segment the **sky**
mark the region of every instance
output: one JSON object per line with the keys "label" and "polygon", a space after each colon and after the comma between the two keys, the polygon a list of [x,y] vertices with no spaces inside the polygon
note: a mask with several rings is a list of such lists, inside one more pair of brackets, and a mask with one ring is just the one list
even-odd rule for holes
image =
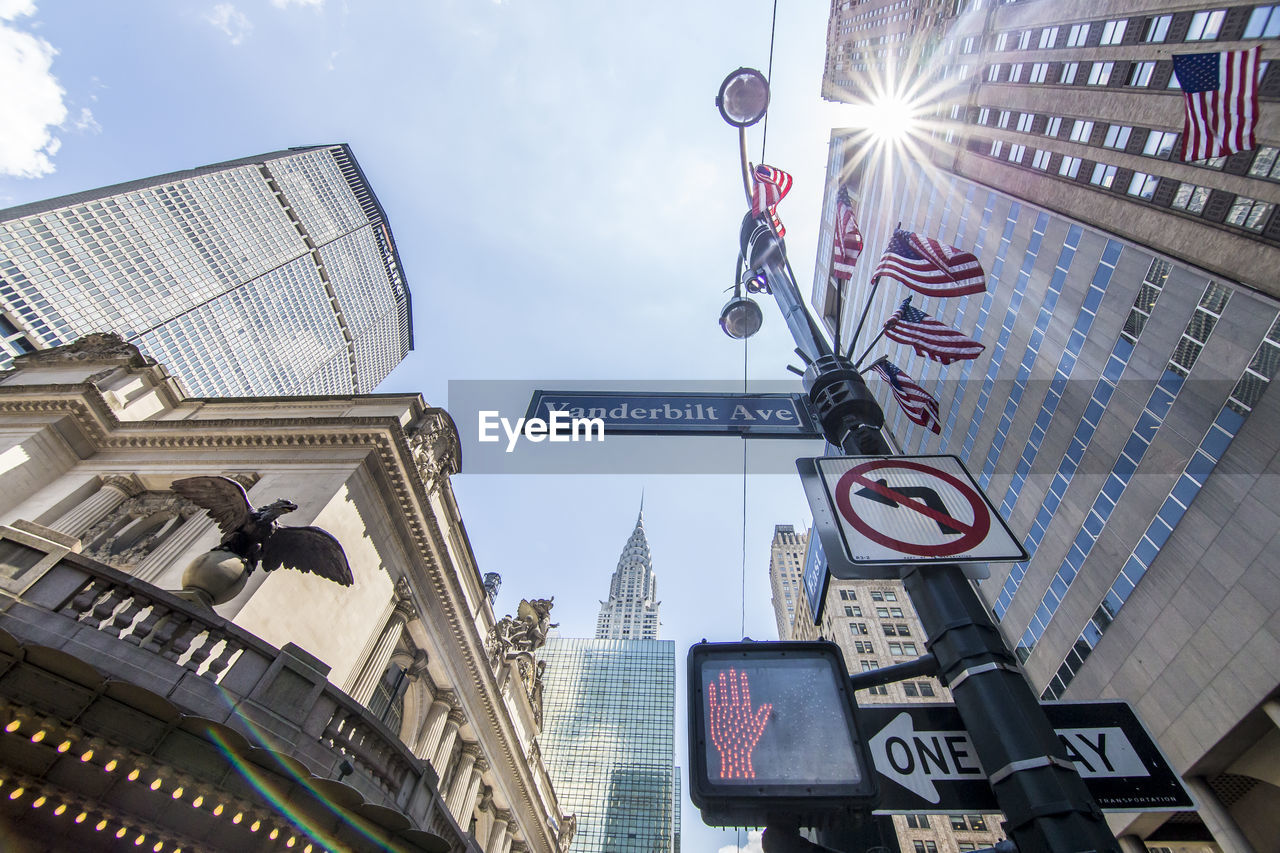
{"label": "sky", "polygon": [[[796,378],[785,371],[794,346],[774,306],[765,303],[765,329],[746,345],[723,336],[716,322],[730,284],[744,202],[735,131],[721,120],[713,101],[723,77],[740,66],[770,70],[772,0],[655,0],[638,4],[589,0],[132,0],[125,2],[0,1],[0,208],[296,145],[348,142],[388,216],[413,298],[415,349],[377,391],[421,393],[429,404],[449,408],[450,392],[478,380],[518,380],[542,388],[577,380],[604,390],[627,380],[667,387],[691,380],[741,388],[754,390]],[[660,592],[663,639],[675,640],[677,661],[677,764],[685,765],[684,656],[698,639],[776,638],[766,567],[774,524],[808,525],[809,509],[794,473],[742,475],[740,439],[628,439],[672,450],[626,474],[609,467],[596,473],[468,473],[466,456],[453,484],[481,571],[503,575],[497,613],[513,612],[520,599],[555,596],[554,616],[564,636],[588,636],[641,502]],[[829,129],[854,123],[853,108],[819,98],[828,3],[824,0],[778,3],[768,124],[749,130],[749,156],[790,171],[796,186],[779,207],[793,267],[806,298],[812,285]],[[685,794],[683,843],[688,850],[738,850],[737,836],[704,827]],[[818,455],[816,443],[754,441],[747,454]],[[726,461],[690,466],[688,459],[705,455]]]}

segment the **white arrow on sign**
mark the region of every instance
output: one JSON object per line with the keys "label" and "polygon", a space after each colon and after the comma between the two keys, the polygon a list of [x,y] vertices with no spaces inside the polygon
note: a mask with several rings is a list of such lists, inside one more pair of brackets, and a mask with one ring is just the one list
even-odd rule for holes
{"label": "white arrow on sign", "polygon": [[878,771],[932,804],[937,804],[940,798],[934,782],[942,780],[982,780],[986,778],[967,733],[963,731],[915,731],[911,714],[904,710],[870,740],[871,751]]}
{"label": "white arrow on sign", "polygon": [[[916,731],[910,712],[903,711],[869,741],[877,771],[933,804],[939,803],[940,796],[934,782],[963,780],[974,781],[987,779],[967,732],[962,730]],[[1081,727],[1055,729],[1066,749],[1067,755],[1083,778],[1102,778],[1145,777],[1151,774],[1120,727]]]}

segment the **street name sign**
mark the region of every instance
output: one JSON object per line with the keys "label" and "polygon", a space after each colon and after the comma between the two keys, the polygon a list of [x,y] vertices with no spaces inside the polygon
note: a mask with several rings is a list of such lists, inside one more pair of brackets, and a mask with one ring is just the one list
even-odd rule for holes
{"label": "street name sign", "polygon": [[534,390],[526,417],[548,420],[552,412],[564,412],[570,418],[599,419],[603,421],[605,435],[703,435],[809,439],[822,438],[822,433],[812,417],[803,393],[727,393],[560,391]]}
{"label": "street name sign", "polygon": [[[879,705],[859,707],[859,728],[869,734],[868,743],[876,770],[889,783],[881,782],[880,812],[983,812],[999,810],[996,800],[956,706],[948,703],[922,703],[907,705]],[[1130,812],[1187,810],[1197,808],[1159,748],[1128,704],[1119,700],[1081,703],[1042,703],[1042,707],[1089,790],[1103,811]]]}
{"label": "street name sign", "polygon": [[841,579],[897,578],[902,564],[958,563],[967,566],[966,572],[971,578],[988,577],[987,562],[1023,561],[1029,557],[959,458],[949,454],[924,456],[846,456],[797,459],[798,467],[832,574]]}
{"label": "street name sign", "polygon": [[804,568],[802,574],[802,581],[809,604],[814,626],[821,623],[830,576],[820,537],[811,535],[808,540]]}

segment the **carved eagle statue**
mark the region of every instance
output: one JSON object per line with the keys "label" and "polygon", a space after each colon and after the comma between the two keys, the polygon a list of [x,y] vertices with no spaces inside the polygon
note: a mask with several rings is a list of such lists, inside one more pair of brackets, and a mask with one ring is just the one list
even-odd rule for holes
{"label": "carved eagle statue", "polygon": [[220,476],[197,476],[174,481],[170,486],[173,491],[204,509],[224,533],[217,550],[228,551],[242,558],[250,572],[260,563],[267,572],[283,567],[316,574],[344,586],[353,585],[353,575],[343,548],[336,538],[324,530],[315,526],[288,527],[277,524],[276,518],[299,508],[292,501],[281,499],[258,509],[253,508],[244,489],[236,481]]}

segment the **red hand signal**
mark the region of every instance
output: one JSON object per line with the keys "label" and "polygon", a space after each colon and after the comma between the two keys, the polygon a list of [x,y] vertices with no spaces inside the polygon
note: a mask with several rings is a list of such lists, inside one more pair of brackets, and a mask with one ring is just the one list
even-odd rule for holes
{"label": "red hand signal", "polygon": [[721,757],[720,779],[755,778],[751,754],[762,733],[772,709],[771,703],[762,704],[756,711],[752,712],[748,674],[731,669],[726,673],[721,671],[717,683],[708,684],[711,738]]}

